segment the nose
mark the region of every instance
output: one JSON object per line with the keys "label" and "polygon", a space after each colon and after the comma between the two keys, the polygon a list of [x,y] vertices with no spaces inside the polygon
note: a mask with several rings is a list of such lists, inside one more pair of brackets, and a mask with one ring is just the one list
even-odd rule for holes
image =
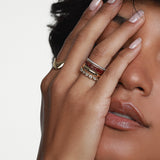
{"label": "nose", "polygon": [[120,84],[126,89],[130,91],[135,91],[135,90],[141,94],[141,95],[145,96],[149,96],[152,90],[153,83],[152,81],[150,69],[150,64],[148,63],[149,61],[143,56],[138,56],[137,58],[130,63],[124,72],[119,81],[119,85]]}

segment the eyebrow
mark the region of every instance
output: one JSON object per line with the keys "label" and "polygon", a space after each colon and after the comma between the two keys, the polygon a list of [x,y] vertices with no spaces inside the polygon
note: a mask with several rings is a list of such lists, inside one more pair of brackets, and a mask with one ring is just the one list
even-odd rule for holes
{"label": "eyebrow", "polygon": [[118,14],[113,18],[114,23],[115,22],[116,22],[121,25],[122,24],[129,19],[126,19],[128,18],[123,17]]}

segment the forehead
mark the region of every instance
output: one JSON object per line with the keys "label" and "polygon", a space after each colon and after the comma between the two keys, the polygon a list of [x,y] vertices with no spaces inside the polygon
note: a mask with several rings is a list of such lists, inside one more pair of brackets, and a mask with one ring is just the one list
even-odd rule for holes
{"label": "forehead", "polygon": [[145,12],[145,14],[153,12],[153,13],[155,13],[150,15],[159,16],[160,12],[160,0],[124,0],[123,3],[122,7],[119,13],[119,14],[124,16],[124,17],[128,18],[133,15],[136,11],[136,10],[143,9]]}
{"label": "forehead", "polygon": [[125,2],[138,3],[145,4],[143,3],[147,3],[150,4],[148,3],[153,4],[160,4],[160,0],[126,0],[122,1],[125,3]]}

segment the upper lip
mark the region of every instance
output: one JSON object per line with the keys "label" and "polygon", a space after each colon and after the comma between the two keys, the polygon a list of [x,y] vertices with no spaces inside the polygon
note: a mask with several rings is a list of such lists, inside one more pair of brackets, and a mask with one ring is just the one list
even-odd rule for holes
{"label": "upper lip", "polygon": [[141,125],[148,128],[148,125],[144,118],[143,114],[139,111],[137,107],[136,107],[130,102],[113,101],[112,101],[110,107],[109,111],[111,112],[115,112],[120,113],[124,115],[130,116],[133,120],[137,122]]}

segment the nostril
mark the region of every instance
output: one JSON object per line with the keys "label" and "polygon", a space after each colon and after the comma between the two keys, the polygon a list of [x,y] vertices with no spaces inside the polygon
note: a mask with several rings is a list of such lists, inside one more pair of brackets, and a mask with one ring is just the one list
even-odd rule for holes
{"label": "nostril", "polygon": [[122,85],[121,81],[120,83],[119,81],[118,84]]}
{"label": "nostril", "polygon": [[141,87],[136,87],[140,90],[143,91],[145,90]]}
{"label": "nostril", "polygon": [[[125,87],[122,82],[119,81],[116,87],[117,89],[118,87],[119,86],[124,86]],[[138,90],[139,88],[139,90],[144,92],[144,89],[141,87],[136,87]]]}

